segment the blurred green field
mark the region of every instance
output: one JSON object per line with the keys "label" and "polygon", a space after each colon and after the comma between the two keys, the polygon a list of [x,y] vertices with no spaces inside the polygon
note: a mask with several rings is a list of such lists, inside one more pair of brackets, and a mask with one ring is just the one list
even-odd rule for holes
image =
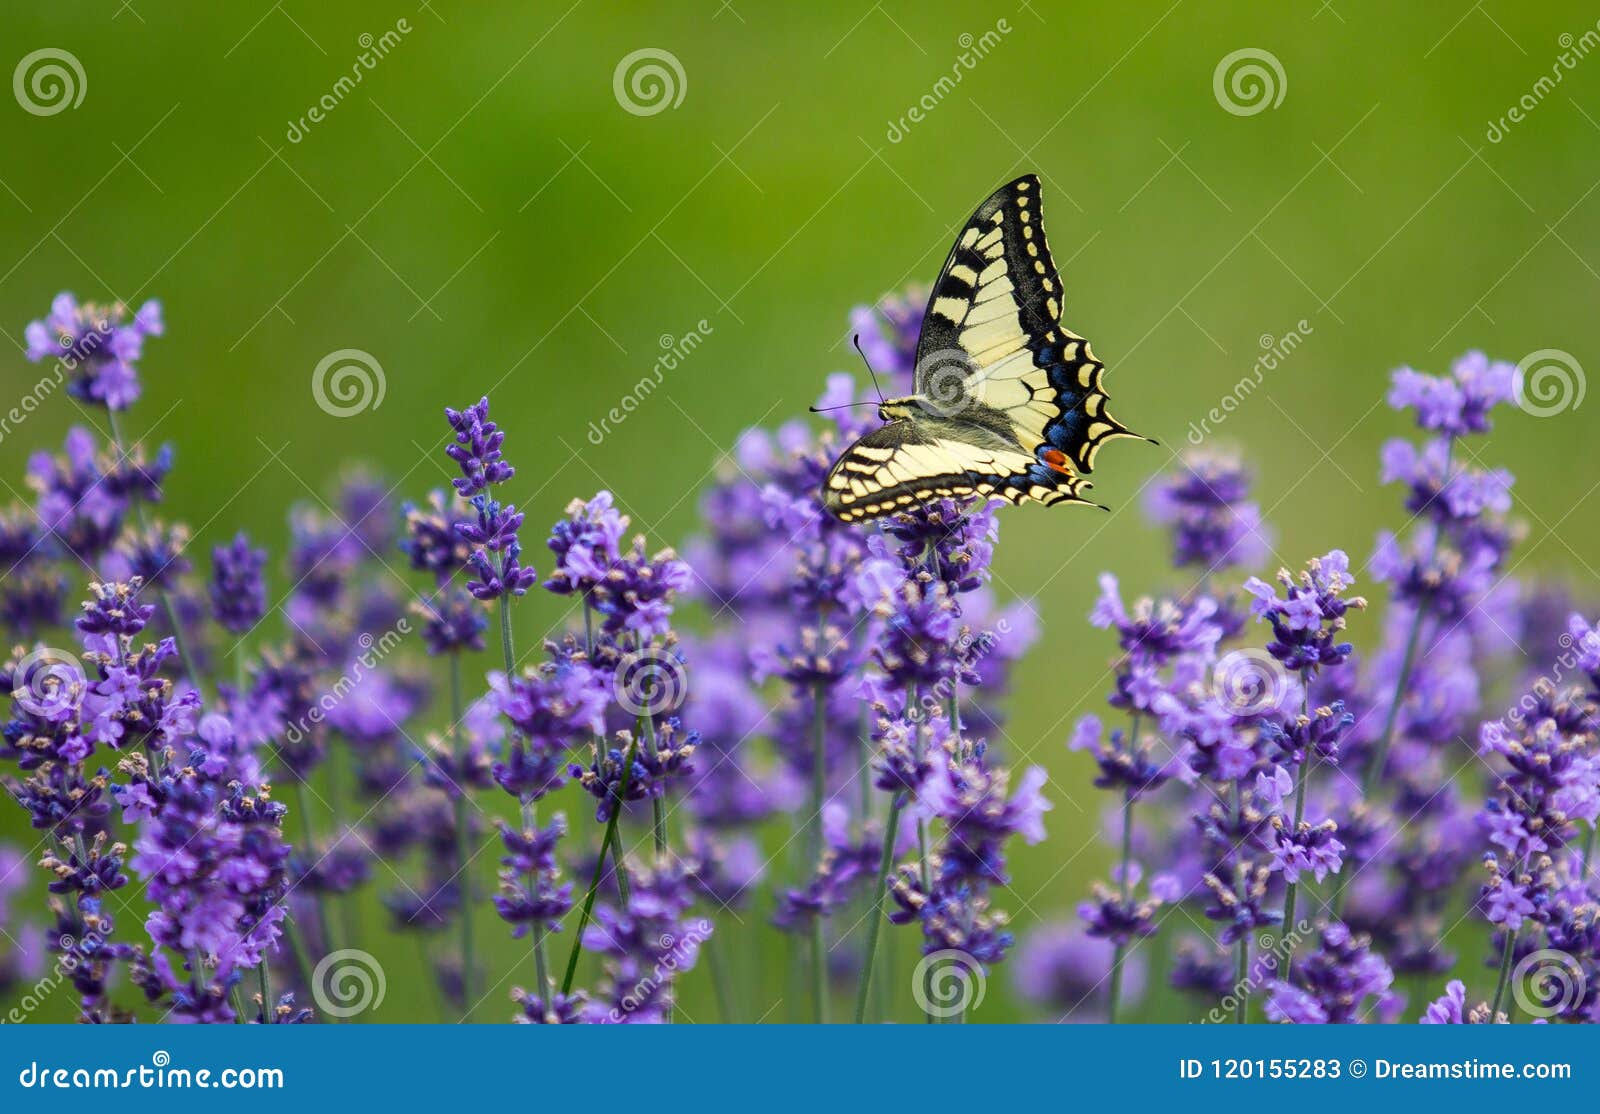
{"label": "blurred green field", "polygon": [[[959,223],[994,186],[1028,169],[1041,174],[1072,327],[1094,340],[1121,418],[1166,448],[1121,442],[1100,456],[1096,495],[1118,512],[1006,512],[996,587],[1037,598],[1046,636],[1018,675],[1006,752],[1049,767],[1052,839],[1018,854],[1009,906],[1019,927],[1071,911],[1110,856],[1089,838],[1104,804],[1064,742],[1070,719],[1100,702],[1111,643],[1084,624],[1098,571],[1111,567],[1133,593],[1166,580],[1164,542],[1137,514],[1138,491],[1277,339],[1296,329],[1304,341],[1213,433],[1247,452],[1285,564],[1339,545],[1364,559],[1375,529],[1403,521],[1396,493],[1377,485],[1376,449],[1402,425],[1380,401],[1393,366],[1440,370],[1469,347],[1512,360],[1548,347],[1600,364],[1593,324],[1600,279],[1600,56],[1583,56],[1553,89],[1531,92],[1596,15],[1584,4],[1209,3],[815,4],[413,3],[12,5],[0,17],[7,67],[40,46],[71,51],[88,80],[80,107],[43,117],[0,102],[0,331],[5,337],[3,410],[38,379],[21,355],[22,330],[64,288],[90,299],[163,300],[169,335],[149,344],[133,429],[179,446],[169,512],[195,526],[201,552],[242,526],[281,552],[287,506],[324,492],[345,461],[366,460],[414,498],[444,480],[440,409],[491,393],[531,525],[604,485],[656,542],[677,542],[696,527],[696,492],[741,429],[802,412],[831,370],[856,368],[846,332],[849,307],[933,276]],[[1542,420],[1514,413],[1492,438],[1530,528],[1517,575],[1595,586],[1600,524],[1593,425],[1584,408]],[[330,351],[370,351],[386,372],[382,406],[341,420],[312,401],[311,371]],[[612,89],[618,61],[643,46],[671,51],[685,74],[682,103],[651,116],[625,112]],[[1270,51],[1283,70],[1282,103],[1250,116],[1226,112],[1212,89],[1217,63],[1241,47]],[[25,458],[86,417],[61,394],[0,440],[0,502],[22,497]],[[587,435],[678,339],[706,321],[709,336],[596,446]],[[403,19],[410,30],[321,119],[290,131],[357,61],[363,35],[381,36]],[[392,978],[381,1020],[402,1020],[429,1006],[418,979]],[[562,614],[546,597],[517,615],[525,646]],[[1002,976],[975,1021],[1025,1018]],[[372,948],[393,972],[415,966],[411,942],[393,938]],[[938,82],[987,31],[985,54],[953,87]],[[700,971],[683,999],[689,1017],[714,1013]],[[499,964],[524,955],[485,914]],[[14,811],[0,818],[6,839],[29,840]],[[785,993],[773,951],[764,999]],[[1486,133],[1527,95],[1526,119]],[[1356,623],[1358,642],[1375,632],[1381,608]]]}

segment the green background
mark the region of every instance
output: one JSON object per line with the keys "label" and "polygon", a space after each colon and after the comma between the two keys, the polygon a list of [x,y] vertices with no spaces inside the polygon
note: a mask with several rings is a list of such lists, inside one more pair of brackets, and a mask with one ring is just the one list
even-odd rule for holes
{"label": "green background", "polygon": [[[325,492],[345,461],[368,460],[412,497],[443,481],[440,408],[492,393],[530,524],[550,521],[570,498],[606,485],[654,541],[678,541],[695,528],[695,493],[741,429],[801,412],[830,370],[855,367],[845,332],[849,306],[933,276],[958,224],[989,190],[1025,169],[1040,172],[1070,322],[1107,362],[1118,417],[1169,448],[1121,442],[1101,455],[1096,494],[1118,512],[1005,512],[995,580],[1000,593],[1036,595],[1046,636],[1018,673],[1007,750],[1050,768],[1051,840],[1018,853],[1010,908],[1019,927],[1071,910],[1109,857],[1090,837],[1105,803],[1064,741],[1072,717],[1099,704],[1112,644],[1084,624],[1098,570],[1114,568],[1132,593],[1167,581],[1165,541],[1136,513],[1138,492],[1275,338],[1307,321],[1306,341],[1219,429],[1254,464],[1284,564],[1342,545],[1364,561],[1376,528],[1403,522],[1396,493],[1376,483],[1376,450],[1403,422],[1380,402],[1393,366],[1440,370],[1468,347],[1510,359],[1556,347],[1591,365],[1600,274],[1600,58],[1587,57],[1497,144],[1485,132],[1556,63],[1561,37],[1594,29],[1592,8],[1552,3],[1064,4],[881,3],[503,4],[134,3],[6,6],[4,68],[44,45],[72,51],[88,76],[82,106],[44,118],[0,102],[0,320],[7,407],[38,378],[21,356],[22,330],[61,288],[91,299],[163,300],[170,334],[149,344],[132,428],[178,444],[170,511],[195,526],[204,548],[243,526],[281,551],[286,507]],[[1513,414],[1493,436],[1491,457],[1513,469],[1528,533],[1517,574],[1595,585],[1597,455],[1586,408],[1544,420]],[[382,407],[340,420],[313,404],[311,369],[342,347],[370,351],[386,372]],[[629,115],[612,95],[613,68],[641,46],[671,51],[687,75],[682,104],[652,116]],[[1287,79],[1280,105],[1251,116],[1229,114],[1213,94],[1213,69],[1245,46],[1275,54]],[[653,365],[662,335],[681,336],[706,319],[713,333],[598,449],[585,434]],[[17,497],[26,455],[89,416],[61,395],[0,442],[0,498]],[[403,17],[413,30],[298,144],[284,134],[355,63],[361,34],[380,35]],[[957,62],[962,34],[980,36],[1003,19],[1010,31],[897,143],[887,133]],[[412,977],[391,977],[382,1019],[413,1017],[429,996]],[[525,647],[563,614],[545,597],[517,612]],[[1024,1016],[998,977],[978,1021]],[[373,949],[393,972],[413,965],[408,942],[381,939]],[[712,1013],[701,971],[684,999],[691,1017]],[[523,954],[485,917],[500,965]],[[1380,610],[1356,623],[1357,639],[1371,638]]]}

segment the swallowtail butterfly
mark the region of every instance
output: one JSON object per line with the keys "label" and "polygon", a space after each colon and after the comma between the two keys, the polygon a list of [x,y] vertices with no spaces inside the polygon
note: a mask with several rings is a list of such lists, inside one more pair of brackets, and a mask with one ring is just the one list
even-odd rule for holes
{"label": "swallowtail butterfly", "polygon": [[821,494],[826,508],[846,523],[874,518],[942,497],[998,497],[1013,503],[1090,503],[1078,494],[1093,485],[1085,478],[1102,443],[1116,437],[1138,437],[1110,416],[1101,383],[1104,370],[1086,340],[1061,324],[1063,288],[1044,237],[1039,177],[1029,174],[994,192],[965,224],[933,287],[916,348],[913,396],[884,400],[878,411],[885,424],[848,446],[829,472]]}

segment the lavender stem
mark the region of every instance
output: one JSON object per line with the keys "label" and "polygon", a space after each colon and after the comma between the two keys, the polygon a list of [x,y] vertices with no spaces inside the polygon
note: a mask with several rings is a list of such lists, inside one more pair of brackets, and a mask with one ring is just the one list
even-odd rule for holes
{"label": "lavender stem", "polygon": [[[637,735],[635,735],[626,754],[617,798],[607,823],[594,873],[584,901],[562,983],[562,994],[569,994],[575,977],[583,933],[590,919],[609,853],[613,851],[622,804],[625,799],[637,746]],[[623,864],[619,852],[616,856],[616,869],[619,888],[626,886]]]}
{"label": "lavender stem", "polygon": [[[471,1021],[476,1001],[473,989],[474,944],[471,919],[472,899],[469,871],[467,802],[464,788],[458,785],[452,800],[457,860],[457,876],[460,880],[461,896],[460,923],[459,927],[462,969],[462,996],[465,1009],[461,1020],[466,1024]],[[451,721],[450,734],[453,754],[461,766],[465,748],[461,740],[461,723],[464,716],[460,652],[454,649],[449,656],[449,674],[451,701]]]}
{"label": "lavender stem", "polygon": [[[825,848],[822,823],[822,811],[826,802],[827,784],[826,759],[826,694],[822,684],[814,686],[812,791],[813,799],[813,832],[812,847],[819,860]],[[810,942],[813,986],[813,1019],[816,1024],[826,1024],[828,1019],[828,978],[823,917],[820,911],[812,919]]]}

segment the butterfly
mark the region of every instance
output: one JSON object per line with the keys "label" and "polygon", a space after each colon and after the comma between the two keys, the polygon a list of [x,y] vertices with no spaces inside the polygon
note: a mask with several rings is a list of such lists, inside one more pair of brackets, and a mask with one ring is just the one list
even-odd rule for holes
{"label": "butterfly", "polygon": [[1080,497],[1101,444],[1116,437],[1140,437],[1110,417],[1101,383],[1104,370],[1086,340],[1061,324],[1063,287],[1044,238],[1039,178],[1029,173],[994,192],[964,225],[931,291],[916,349],[913,396],[883,400],[877,413],[885,424],[850,444],[830,470],[821,489],[824,507],[843,522],[856,522],[890,514],[943,497],[997,497],[1013,503],[1093,503]]}

